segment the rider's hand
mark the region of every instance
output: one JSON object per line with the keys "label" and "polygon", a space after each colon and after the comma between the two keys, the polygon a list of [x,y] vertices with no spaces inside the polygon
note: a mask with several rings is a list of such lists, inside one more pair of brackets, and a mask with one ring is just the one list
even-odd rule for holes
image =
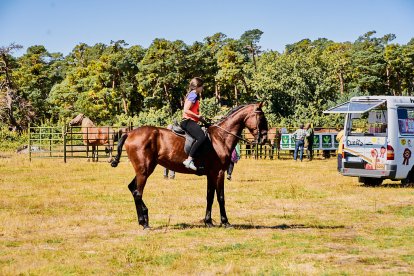
{"label": "rider's hand", "polygon": [[201,123],[206,123],[206,121],[204,117],[200,115],[199,117],[199,121],[203,122]]}
{"label": "rider's hand", "polygon": [[211,123],[210,123],[202,116],[199,117],[200,123],[201,121],[204,125],[204,126],[208,127],[211,126]]}

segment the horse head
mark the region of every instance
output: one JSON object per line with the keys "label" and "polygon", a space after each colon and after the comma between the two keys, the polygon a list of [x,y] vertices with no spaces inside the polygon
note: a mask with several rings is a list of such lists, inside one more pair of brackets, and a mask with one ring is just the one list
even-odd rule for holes
{"label": "horse head", "polygon": [[81,124],[84,117],[84,114],[81,113],[78,115],[73,119],[69,122],[69,126],[76,126]]}
{"label": "horse head", "polygon": [[266,143],[267,140],[268,126],[267,120],[264,113],[262,109],[262,104],[264,103],[261,103],[254,106],[253,112],[249,113],[246,117],[245,122],[245,126],[255,138],[255,142],[262,145],[262,144]]}

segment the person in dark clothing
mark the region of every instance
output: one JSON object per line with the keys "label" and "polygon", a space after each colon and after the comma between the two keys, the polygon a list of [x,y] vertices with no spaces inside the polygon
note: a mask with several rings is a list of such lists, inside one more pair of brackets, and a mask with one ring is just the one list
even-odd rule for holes
{"label": "person in dark clothing", "polygon": [[187,159],[183,161],[184,166],[193,170],[197,170],[197,168],[194,164],[193,159],[195,153],[198,149],[203,143],[206,137],[199,124],[197,123],[200,121],[204,121],[204,119],[200,114],[199,105],[200,107],[200,96],[203,89],[203,79],[196,77],[190,81],[189,87],[189,91],[186,97],[184,105],[183,114],[183,120],[180,125],[187,133],[193,137],[196,141],[191,148],[189,155]]}
{"label": "person in dark clothing", "polygon": [[164,179],[175,179],[175,171],[167,169],[168,168],[164,168],[164,172],[163,173]]}
{"label": "person in dark clothing", "polygon": [[305,143],[305,147],[307,148],[307,157],[310,162],[313,158],[313,151],[314,133],[314,129],[312,128],[310,123],[307,123],[305,127],[306,131],[307,131]]}

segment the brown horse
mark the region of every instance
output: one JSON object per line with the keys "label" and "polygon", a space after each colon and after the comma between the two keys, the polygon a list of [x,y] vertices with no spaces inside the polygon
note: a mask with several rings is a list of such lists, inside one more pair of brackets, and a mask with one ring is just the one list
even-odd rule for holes
{"label": "brown horse", "polygon": [[281,133],[280,129],[274,127],[268,130],[268,142],[270,146],[270,154],[269,152],[270,159],[273,159],[274,152],[276,149],[276,153],[279,154],[280,146]]}
{"label": "brown horse", "polygon": [[132,180],[128,187],[134,198],[139,224],[145,228],[149,228],[148,209],[143,200],[143,192],[148,178],[153,172],[157,164],[179,173],[207,175],[207,205],[204,223],[209,227],[213,226],[211,215],[212,206],[214,199],[214,195],[216,191],[221,217],[221,224],[225,227],[230,227],[225,209],[224,186],[224,179],[225,173],[230,163],[231,154],[237,143],[244,128],[248,128],[255,137],[257,142],[262,144],[266,141],[268,128],[266,119],[260,103],[241,106],[235,108],[228,113],[225,118],[211,126],[207,130],[210,137],[207,149],[202,155],[194,160],[199,170],[194,171],[185,167],[182,163],[187,156],[184,150],[185,139],[175,134],[169,129],[147,126],[140,127],[122,136],[118,144],[118,153],[111,165],[115,168],[119,162],[123,144],[125,143],[126,151],[135,171],[136,176]]}
{"label": "brown horse", "polygon": [[[253,158],[259,157],[266,158],[269,156],[270,159],[273,159],[274,151],[279,152],[280,146],[280,141],[281,135],[280,130],[274,127],[268,130],[266,147],[262,148],[264,145],[256,146],[255,141],[255,137],[248,130],[244,129],[243,132],[243,136],[245,140],[245,157],[249,157],[253,156]],[[255,151],[258,150],[258,152]]]}
{"label": "brown horse", "polygon": [[69,122],[69,126],[76,126],[81,125],[81,131],[83,138],[83,144],[87,146],[87,157],[89,161],[89,145],[92,146],[92,161],[98,161],[98,154],[97,147],[101,145],[105,145],[105,150],[109,153],[109,157],[108,162],[112,162],[112,152],[114,144],[115,134],[114,130],[110,127],[96,127],[94,123],[87,117],[84,116],[84,114],[79,114],[73,119]]}

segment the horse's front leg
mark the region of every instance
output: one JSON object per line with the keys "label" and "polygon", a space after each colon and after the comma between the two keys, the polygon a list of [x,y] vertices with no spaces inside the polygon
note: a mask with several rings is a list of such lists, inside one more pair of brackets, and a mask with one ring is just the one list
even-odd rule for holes
{"label": "horse's front leg", "polygon": [[224,186],[224,177],[225,171],[221,170],[218,175],[217,180],[217,186],[216,190],[217,196],[217,200],[219,204],[221,221],[221,226],[228,228],[232,227],[228,220],[226,213],[225,206]]}
{"label": "horse's front leg", "polygon": [[[93,162],[97,161],[95,160],[96,158],[96,147],[97,146],[93,145],[92,144],[91,149],[92,162]],[[88,161],[89,159],[89,153],[88,155]]]}
{"label": "horse's front leg", "polygon": [[87,143],[86,148],[87,162],[90,162],[89,151],[89,143],[88,145]]}
{"label": "horse's front leg", "polygon": [[207,175],[207,204],[205,217],[204,222],[207,227],[213,227],[212,219],[211,215],[212,207],[213,201],[214,203],[215,184],[216,183],[215,178],[210,175]]}
{"label": "horse's front leg", "polygon": [[99,149],[97,145],[96,146],[92,146],[94,147],[93,150],[94,156],[93,160],[96,162],[98,162],[98,153]]}
{"label": "horse's front leg", "polygon": [[145,181],[143,185],[138,185],[137,187],[137,178],[134,177],[130,184],[129,183],[128,187],[133,196],[137,214],[139,224],[143,226],[144,229],[149,229],[149,227],[148,209],[142,199],[143,189],[145,185]]}

